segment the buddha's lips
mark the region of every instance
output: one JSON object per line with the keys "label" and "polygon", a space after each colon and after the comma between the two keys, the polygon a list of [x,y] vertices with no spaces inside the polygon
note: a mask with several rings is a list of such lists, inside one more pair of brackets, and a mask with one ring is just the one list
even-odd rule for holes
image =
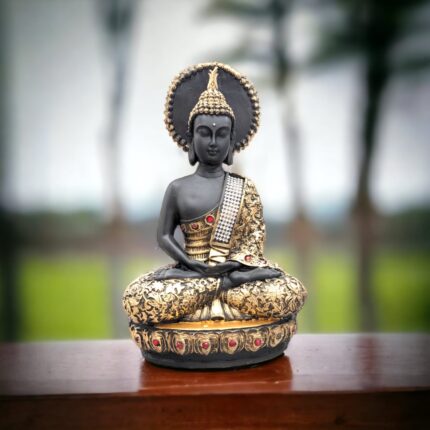
{"label": "buddha's lips", "polygon": [[219,151],[215,149],[216,150],[209,150],[207,151],[209,155],[217,155]]}

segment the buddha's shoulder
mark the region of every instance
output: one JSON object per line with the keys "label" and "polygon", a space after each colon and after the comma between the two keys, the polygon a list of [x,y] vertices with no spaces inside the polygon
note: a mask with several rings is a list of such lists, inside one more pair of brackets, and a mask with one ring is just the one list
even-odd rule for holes
{"label": "buddha's shoulder", "polygon": [[[174,179],[168,186],[168,191],[179,191],[189,186],[194,185],[196,178],[194,174],[189,175]],[[234,173],[229,173],[230,176],[240,178],[245,181],[245,186],[255,189],[256,187],[254,182],[248,177]]]}
{"label": "buddha's shoulder", "polygon": [[185,188],[187,188],[187,186],[192,185],[192,179],[193,175],[188,175],[183,177],[177,178],[170,182],[167,188],[167,192],[175,194],[179,192]]}
{"label": "buddha's shoulder", "polygon": [[174,186],[172,187],[179,186],[191,182],[194,175],[192,173],[191,175],[187,175],[179,178],[174,179],[172,182],[170,182],[169,186]]}

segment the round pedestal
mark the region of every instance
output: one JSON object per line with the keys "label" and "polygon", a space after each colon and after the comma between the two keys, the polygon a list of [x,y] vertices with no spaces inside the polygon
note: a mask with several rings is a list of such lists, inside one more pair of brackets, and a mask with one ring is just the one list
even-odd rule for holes
{"label": "round pedestal", "polygon": [[154,364],[168,367],[190,369],[221,369],[247,366],[273,359],[283,353],[296,329],[295,319],[281,321],[277,320],[222,321],[182,322],[152,326],[130,324],[130,330],[133,338],[140,348],[145,359]]}

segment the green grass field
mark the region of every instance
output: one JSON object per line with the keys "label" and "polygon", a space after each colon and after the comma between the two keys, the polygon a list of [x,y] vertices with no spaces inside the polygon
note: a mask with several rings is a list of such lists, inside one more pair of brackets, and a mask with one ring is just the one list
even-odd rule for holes
{"label": "green grass field", "polygon": [[[53,257],[29,255],[23,259],[20,275],[21,340],[59,339],[88,339],[112,337],[113,318],[108,278],[108,263],[100,256],[76,255],[60,255]],[[382,251],[377,258],[374,279],[374,299],[378,317],[378,331],[429,331],[430,325],[430,252],[417,251],[411,252]],[[317,251],[313,258],[311,279],[308,283],[309,299],[299,317],[299,332],[343,332],[359,330],[359,318],[358,297],[355,284],[355,264],[351,255],[343,250]],[[160,262],[134,258],[125,264],[123,285],[119,285],[115,295],[119,297],[126,284],[140,273],[158,266]],[[282,254],[278,252],[269,252],[269,257],[294,274],[292,254]],[[125,337],[127,324],[125,314],[123,322]]]}

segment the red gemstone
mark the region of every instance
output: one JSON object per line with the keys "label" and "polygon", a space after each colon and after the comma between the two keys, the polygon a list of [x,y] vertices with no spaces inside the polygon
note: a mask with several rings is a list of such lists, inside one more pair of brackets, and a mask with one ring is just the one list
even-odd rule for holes
{"label": "red gemstone", "polygon": [[215,219],[212,215],[208,215],[206,218],[206,221],[210,224],[212,224],[215,220]]}
{"label": "red gemstone", "polygon": [[191,225],[192,229],[197,230],[199,227],[197,223],[194,223]]}
{"label": "red gemstone", "polygon": [[153,339],[152,342],[154,346],[160,346],[160,341],[157,339]]}
{"label": "red gemstone", "polygon": [[231,347],[235,347],[237,344],[236,340],[232,339],[230,339],[228,343],[228,346]]}
{"label": "red gemstone", "polygon": [[258,338],[256,340],[255,338],[254,344],[257,346],[261,346],[262,342],[262,339]]}
{"label": "red gemstone", "polygon": [[246,255],[245,257],[245,261],[249,262],[250,260],[251,262],[252,256],[250,255]]}
{"label": "red gemstone", "polygon": [[176,342],[176,345],[177,349],[182,350],[184,347],[184,343],[180,341]]}
{"label": "red gemstone", "polygon": [[202,342],[201,346],[202,346],[203,349],[208,349],[210,345],[209,342]]}

